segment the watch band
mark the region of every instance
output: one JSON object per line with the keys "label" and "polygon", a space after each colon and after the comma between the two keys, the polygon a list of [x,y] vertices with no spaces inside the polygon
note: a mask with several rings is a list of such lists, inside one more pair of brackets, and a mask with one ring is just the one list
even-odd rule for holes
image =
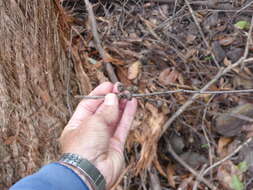
{"label": "watch band", "polygon": [[91,184],[92,182],[93,187],[97,190],[105,190],[106,186],[106,182],[104,177],[96,167],[86,159],[85,159],[80,156],[76,154],[68,153],[64,153],[62,157],[61,157],[59,161],[70,165],[75,167],[79,169],[88,179]]}

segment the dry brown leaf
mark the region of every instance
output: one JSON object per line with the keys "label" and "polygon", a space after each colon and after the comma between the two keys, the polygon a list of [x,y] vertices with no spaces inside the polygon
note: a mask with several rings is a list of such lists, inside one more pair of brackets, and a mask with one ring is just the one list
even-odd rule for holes
{"label": "dry brown leaf", "polygon": [[116,58],[114,58],[110,55],[107,53],[106,53],[104,62],[105,60],[105,62],[109,62],[115,65],[124,65],[127,64],[123,61]]}
{"label": "dry brown leaf", "polygon": [[196,38],[196,36],[191,34],[189,34],[188,36],[187,34],[186,41],[188,44],[192,44],[193,42]]}
{"label": "dry brown leaf", "polygon": [[180,73],[176,71],[177,70],[170,68],[166,68],[168,69],[165,69],[160,73],[159,77],[159,81],[164,85],[168,85],[172,83],[175,83],[178,78],[179,78],[180,74]]}
{"label": "dry brown leaf", "polygon": [[218,145],[217,152],[219,155],[219,156],[223,157],[227,155],[227,150],[225,148],[232,140],[231,138],[221,137],[218,142]]}
{"label": "dry brown leaf", "polygon": [[140,67],[141,65],[140,61],[137,61],[132,64],[131,65],[128,69],[128,78],[129,80],[133,80],[133,79],[137,78],[138,75],[140,71]]}
{"label": "dry brown leaf", "polygon": [[225,36],[225,37],[219,40],[219,42],[222,46],[226,46],[230,45],[234,42],[235,38],[231,36]]}
{"label": "dry brown leaf", "polygon": [[123,68],[119,66],[118,68],[117,66],[116,72],[117,70],[117,75],[119,78],[120,82],[121,82],[126,85],[131,85],[131,81],[127,78],[127,71]]}
{"label": "dry brown leaf", "polygon": [[144,169],[150,167],[152,162],[156,159],[157,155],[156,156],[157,150],[157,146],[159,138],[162,132],[162,127],[165,121],[165,116],[162,112],[161,114],[158,109],[153,105],[149,103],[148,102],[145,106],[145,107],[148,112],[146,112],[146,116],[147,122],[143,124],[142,128],[144,129],[141,134],[142,136],[143,142],[141,142],[142,148],[140,155],[140,158],[135,168],[136,170],[136,175]]}
{"label": "dry brown leaf", "polygon": [[154,159],[154,163],[153,161],[155,167],[162,176],[166,177],[167,176],[161,165],[158,160],[156,156],[156,159]]}
{"label": "dry brown leaf", "polygon": [[167,170],[167,178],[169,185],[173,187],[174,189],[176,185],[175,178],[174,180],[175,169],[173,165],[168,165]]}

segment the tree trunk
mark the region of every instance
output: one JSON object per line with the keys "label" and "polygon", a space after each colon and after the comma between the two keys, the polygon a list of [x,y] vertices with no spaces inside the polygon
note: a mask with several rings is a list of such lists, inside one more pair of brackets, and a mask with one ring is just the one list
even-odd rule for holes
{"label": "tree trunk", "polygon": [[56,159],[59,150],[57,141],[61,131],[69,117],[69,113],[67,105],[68,98],[67,93],[69,84],[70,72],[70,65],[60,42],[58,27],[58,21],[60,16],[56,14],[55,2],[52,0],[1,0],[0,3],[0,177],[0,189],[6,189],[19,179],[35,171],[44,164]]}

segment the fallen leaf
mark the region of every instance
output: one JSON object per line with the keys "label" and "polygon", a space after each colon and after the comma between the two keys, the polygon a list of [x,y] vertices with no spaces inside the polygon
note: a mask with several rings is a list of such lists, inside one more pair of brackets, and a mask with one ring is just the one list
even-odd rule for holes
{"label": "fallen leaf", "polygon": [[231,36],[227,36],[219,40],[220,45],[225,46],[226,46],[230,45],[234,42],[235,38]]}
{"label": "fallen leaf", "polygon": [[227,155],[227,150],[225,150],[225,148],[232,140],[231,138],[221,137],[218,142],[218,145],[217,152],[219,155],[219,156],[223,157]]}
{"label": "fallen leaf", "polygon": [[233,137],[231,136],[241,135],[242,129],[244,127],[242,126],[250,123],[250,121],[246,120],[247,119],[242,117],[245,116],[250,118],[253,117],[253,104],[248,103],[241,105],[230,109],[227,113],[221,114],[221,115],[217,117],[216,121],[215,130],[220,134],[226,137]]}
{"label": "fallen leaf", "polygon": [[124,84],[127,85],[131,85],[131,82],[128,78],[127,74],[127,70],[122,67],[118,66],[120,67],[117,67],[116,72],[117,70],[117,76],[118,76],[120,81]]}
{"label": "fallen leaf", "polygon": [[184,138],[175,134],[172,136],[171,135],[169,142],[170,140],[170,143],[174,150],[177,154],[181,154],[182,153],[185,146],[185,144],[183,139]]}
{"label": "fallen leaf", "polygon": [[182,159],[188,164],[192,167],[195,168],[197,168],[202,165],[208,163],[208,162],[207,158],[200,154],[196,152],[186,152],[180,155],[181,159]]}
{"label": "fallen leaf", "polygon": [[133,65],[132,63],[128,69],[128,78],[129,80],[133,80],[133,79],[137,78],[138,75],[140,71],[140,67],[141,65],[140,61],[137,61],[133,63]]}
{"label": "fallen leaf", "polygon": [[250,23],[246,21],[238,21],[234,26],[239,29],[244,30],[248,30],[250,27]]}
{"label": "fallen leaf", "polygon": [[176,184],[174,176],[175,174],[175,170],[174,166],[170,165],[168,165],[167,170],[167,178],[169,185],[173,187],[174,188],[175,188]]}
{"label": "fallen leaf", "polygon": [[153,163],[155,167],[162,176],[166,177],[167,176],[164,170],[163,169],[163,168],[159,162],[157,158],[158,157],[155,158]]}
{"label": "fallen leaf", "polygon": [[113,58],[110,54],[109,55],[106,51],[105,56],[104,62],[109,62],[113,64],[114,65],[123,65],[127,64],[123,61],[116,58]]}
{"label": "fallen leaf", "polygon": [[226,54],[224,50],[221,46],[218,41],[214,41],[212,44],[212,49],[214,54],[217,61],[219,62],[223,61],[226,56]]}
{"label": "fallen leaf", "polygon": [[244,190],[244,185],[241,181],[238,176],[234,175],[233,174],[232,179],[231,185],[232,189],[237,190]]}
{"label": "fallen leaf", "polygon": [[242,172],[246,172],[248,169],[248,163],[245,161],[241,162],[238,164],[239,171],[240,170]]}
{"label": "fallen leaf", "polygon": [[241,183],[242,177],[243,177],[241,172],[231,161],[227,161],[225,162],[219,166],[217,173],[217,179],[220,181],[222,186],[227,189],[232,190],[243,190],[241,189],[240,189],[242,184]]}
{"label": "fallen leaf", "polygon": [[235,62],[239,60],[243,55],[244,54],[244,50],[241,48],[233,47],[232,46],[230,50],[226,52],[226,57],[233,62]]}
{"label": "fallen leaf", "polygon": [[164,85],[168,85],[172,83],[175,83],[178,78],[179,78],[180,75],[181,74],[174,69],[168,68],[164,70],[160,73],[159,77],[159,81]]}
{"label": "fallen leaf", "polygon": [[149,168],[157,156],[157,143],[162,133],[162,127],[164,123],[166,118],[164,114],[159,111],[157,107],[156,107],[150,103],[146,103],[145,106],[146,111],[144,117],[148,118],[146,119],[147,122],[143,122],[143,130],[140,134],[140,139],[137,140],[139,140],[142,147],[139,160],[136,165],[135,170],[136,168],[136,173],[138,173],[144,169]]}
{"label": "fallen leaf", "polygon": [[192,44],[196,38],[196,36],[191,34],[188,34],[186,38],[186,42],[189,44]]}

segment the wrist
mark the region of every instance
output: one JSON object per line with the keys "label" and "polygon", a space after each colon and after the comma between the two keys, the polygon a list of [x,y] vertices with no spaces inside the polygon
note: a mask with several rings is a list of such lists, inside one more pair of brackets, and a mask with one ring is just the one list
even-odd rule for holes
{"label": "wrist", "polygon": [[92,187],[92,189],[99,190],[105,190],[106,188],[106,182],[104,177],[98,169],[88,160],[84,158],[83,158],[77,154],[71,153],[64,153],[62,157],[60,158],[59,162],[62,163],[69,165],[75,169],[75,171],[78,171],[80,178],[81,176],[85,176],[84,180],[85,179],[86,179]]}
{"label": "wrist", "polygon": [[89,190],[95,190],[91,183],[83,173],[77,168],[69,164],[62,162],[58,162],[62,165],[63,165],[67,167],[77,174],[86,185],[88,186]]}

